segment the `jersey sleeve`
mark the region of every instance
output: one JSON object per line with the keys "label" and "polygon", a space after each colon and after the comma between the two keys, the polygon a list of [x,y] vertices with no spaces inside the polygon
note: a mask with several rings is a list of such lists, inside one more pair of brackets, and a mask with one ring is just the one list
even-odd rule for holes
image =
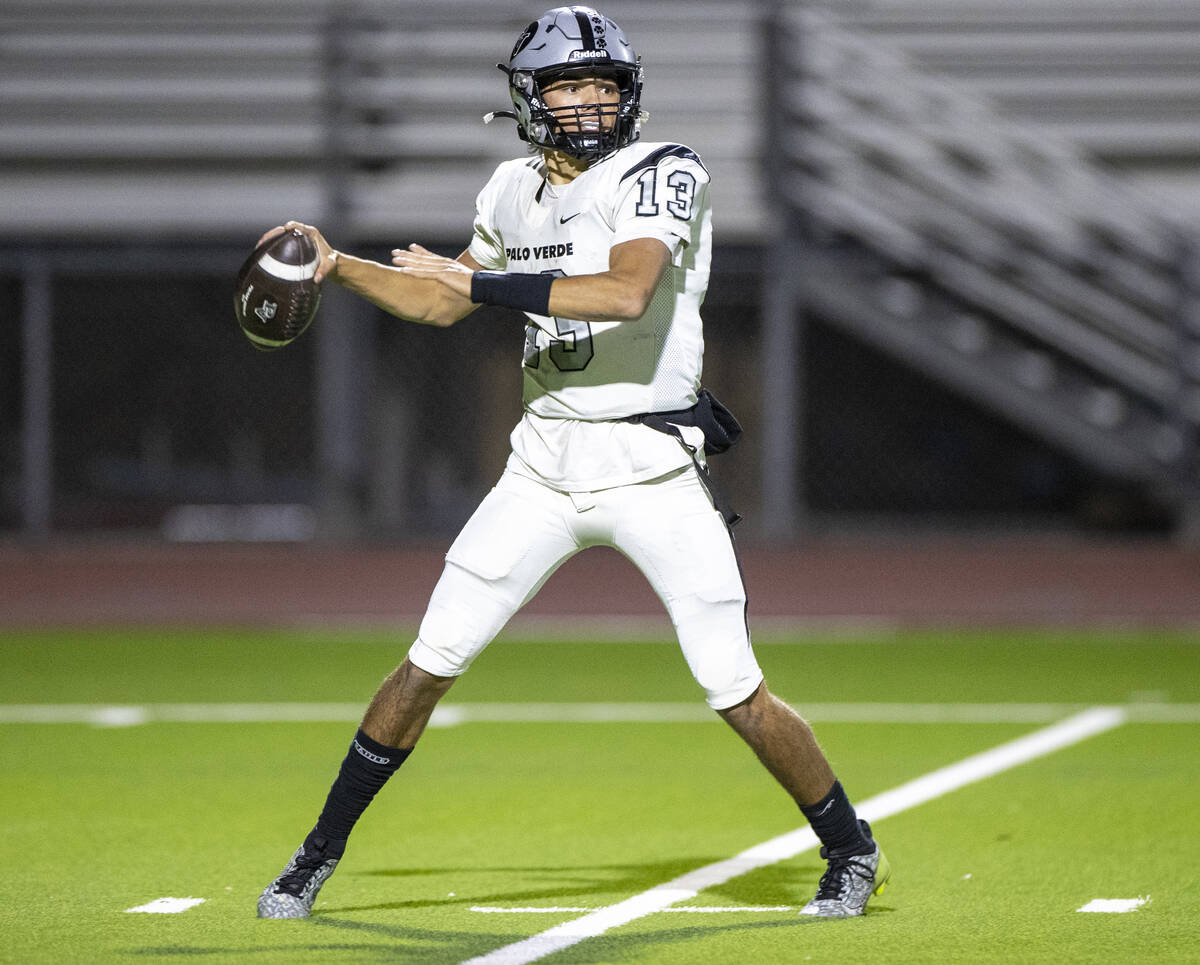
{"label": "jersey sleeve", "polygon": [[709,175],[698,155],[684,145],[668,144],[653,151],[622,174],[615,213],[613,245],[644,237],[661,240],[676,256],[680,248],[696,244],[703,214],[707,210]]}
{"label": "jersey sleeve", "polygon": [[476,209],[472,239],[468,247],[469,254],[484,270],[503,270],[507,265],[506,252],[494,217],[496,190],[496,176],[481,190],[476,200]]}

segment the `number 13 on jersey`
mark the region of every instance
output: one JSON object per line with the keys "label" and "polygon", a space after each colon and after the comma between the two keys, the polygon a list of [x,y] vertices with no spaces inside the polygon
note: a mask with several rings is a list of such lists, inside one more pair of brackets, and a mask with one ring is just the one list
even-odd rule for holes
{"label": "number 13 on jersey", "polygon": [[[666,210],[675,218],[685,221],[691,219],[697,184],[695,176],[685,170],[677,170],[668,174],[665,179],[664,197]],[[638,203],[634,212],[641,217],[654,217],[660,214],[660,204],[657,197],[658,191],[659,172],[657,168],[650,168],[638,177]]]}
{"label": "number 13 on jersey", "polygon": [[[554,318],[557,335],[552,337],[548,352],[551,361],[558,370],[563,372],[584,370],[594,355],[591,325],[587,321]],[[531,368],[538,368],[541,360],[541,350],[538,344],[539,326],[528,324],[525,331],[524,365]],[[560,268],[546,273],[561,277],[566,277]]]}

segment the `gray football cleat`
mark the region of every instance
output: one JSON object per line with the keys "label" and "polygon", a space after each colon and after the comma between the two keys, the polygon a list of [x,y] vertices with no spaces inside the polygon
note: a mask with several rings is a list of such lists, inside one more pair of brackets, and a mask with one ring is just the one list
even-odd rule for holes
{"label": "gray football cleat", "polygon": [[318,892],[335,869],[344,851],[344,842],[341,849],[329,847],[333,843],[311,834],[297,850],[281,873],[259,896],[257,904],[258,918],[277,919],[309,918]]}
{"label": "gray football cleat", "polygon": [[890,865],[878,845],[874,843],[874,851],[869,854],[832,856],[822,847],[820,856],[828,860],[828,868],[820,880],[816,895],[800,911],[800,915],[823,918],[844,918],[862,915],[871,896],[882,892],[891,874]]}

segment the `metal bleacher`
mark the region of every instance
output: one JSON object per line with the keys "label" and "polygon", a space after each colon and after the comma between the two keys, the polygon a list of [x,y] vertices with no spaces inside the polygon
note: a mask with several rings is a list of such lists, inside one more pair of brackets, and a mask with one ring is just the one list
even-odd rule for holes
{"label": "metal bleacher", "polygon": [[[537,8],[503,7],[477,0],[174,0],[5,0],[0,9],[0,228],[8,238],[227,237],[253,232],[286,216],[325,221],[331,216],[361,239],[466,239],[473,198],[496,163],[523,151],[508,120],[483,126],[485,112],[508,105],[503,78],[495,68]],[[635,39],[647,65],[647,139],[689,140],[715,171],[729,236],[758,232],[762,221],[753,148],[757,130],[747,69],[758,34],[747,3],[688,3],[676,0],[650,6],[619,0],[605,7]]]}
{"label": "metal bleacher", "polygon": [[1194,120],[1200,111],[1200,7],[1191,0],[1150,0],[1134,4],[1112,0],[1084,0],[1078,3],[1037,0],[830,0],[828,7],[845,27],[902,51],[921,71],[946,78],[1032,131],[1066,139],[1096,157],[1122,167],[1136,167],[1137,163],[1193,165],[1200,159],[1200,137]]}
{"label": "metal bleacher", "polygon": [[1136,190],[1076,142],[1054,131],[1047,115],[1040,126],[1013,121],[970,85],[927,71],[900,47],[877,36],[891,4],[847,11],[781,7],[771,34],[780,67],[774,154],[783,161],[774,174],[775,188],[796,216],[805,251],[797,257],[804,298],[821,316],[1043,437],[1097,470],[1142,484],[1170,506],[1195,506],[1200,469],[1196,443],[1200,414],[1200,323],[1196,236],[1188,221]]}

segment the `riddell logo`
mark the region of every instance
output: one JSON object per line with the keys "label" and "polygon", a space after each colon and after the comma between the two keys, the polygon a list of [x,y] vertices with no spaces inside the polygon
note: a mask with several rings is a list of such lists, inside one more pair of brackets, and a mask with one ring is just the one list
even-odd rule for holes
{"label": "riddell logo", "polygon": [[569,61],[600,59],[610,59],[609,53],[604,50],[574,50],[569,55]]}
{"label": "riddell logo", "polygon": [[353,745],[356,751],[365,758],[375,763],[385,765],[390,764],[390,758],[382,757],[372,753],[367,750],[355,739]]}

